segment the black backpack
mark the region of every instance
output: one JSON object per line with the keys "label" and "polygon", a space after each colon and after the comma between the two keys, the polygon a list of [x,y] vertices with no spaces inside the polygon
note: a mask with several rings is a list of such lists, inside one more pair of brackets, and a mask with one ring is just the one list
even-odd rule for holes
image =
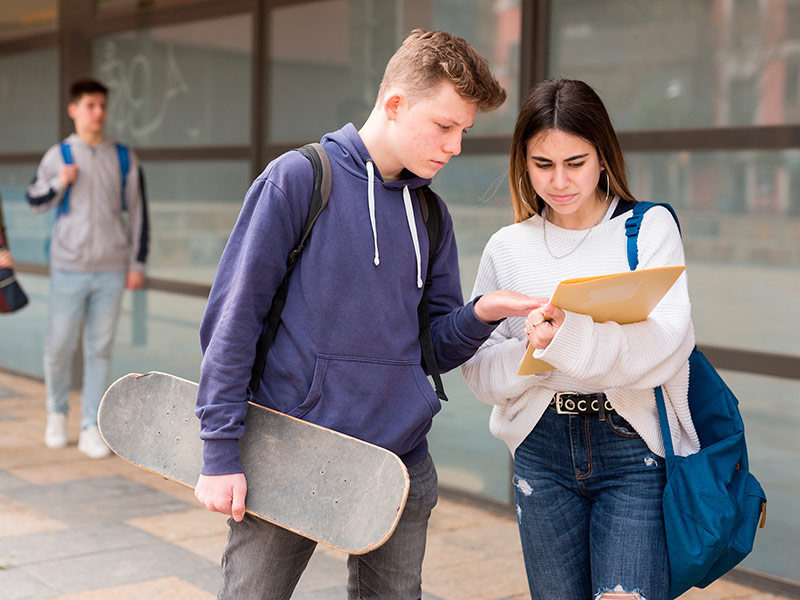
{"label": "black backpack", "polygon": [[[314,173],[314,181],[311,202],[306,222],[299,242],[289,255],[287,261],[287,271],[274,297],[257,344],[256,353],[248,390],[254,396],[263,375],[267,354],[272,343],[286,302],[289,276],[307,241],[315,222],[327,205],[331,190],[331,166],[324,148],[319,143],[311,143],[296,149],[311,162]],[[434,352],[427,293],[432,281],[431,271],[434,257],[438,251],[442,236],[443,220],[440,206],[436,197],[427,185],[416,189],[423,218],[429,238],[429,253],[426,280],[418,307],[419,337],[423,364],[432,378],[437,396],[442,400],[447,400]]]}

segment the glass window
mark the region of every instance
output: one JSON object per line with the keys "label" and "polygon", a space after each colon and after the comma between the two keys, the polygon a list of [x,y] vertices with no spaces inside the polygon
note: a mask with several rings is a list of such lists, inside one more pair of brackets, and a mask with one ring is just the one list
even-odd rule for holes
{"label": "glass window", "polygon": [[[450,400],[436,417],[429,441],[442,485],[460,489],[510,503],[510,454],[505,443],[493,437],[488,428],[491,407],[481,402],[474,396],[457,369],[443,377],[446,391]],[[434,178],[432,187],[445,201],[452,216],[458,246],[460,271],[465,300],[470,298],[480,260],[485,244],[494,232],[513,221],[507,181],[507,157],[499,156],[458,156]]]}
{"label": "glass window", "polygon": [[0,152],[44,151],[59,140],[59,116],[65,108],[59,105],[59,51],[53,47],[4,55],[0,55],[0,115]]}
{"label": "glass window", "polygon": [[55,0],[27,0],[23,2],[4,2],[0,14],[0,40],[5,41],[55,31],[57,27],[59,2]]}
{"label": "glass window", "polygon": [[47,323],[47,304],[49,296],[49,277],[17,272],[17,279],[29,298],[29,304],[17,312],[2,315],[2,340],[14,342],[0,344],[0,367],[43,378],[43,353]]}
{"label": "glass window", "polygon": [[[800,354],[800,288],[797,284],[800,269],[800,150],[780,151],[698,152],[628,154],[628,168],[632,191],[639,200],[670,202],[676,209],[681,220],[693,309],[693,319],[699,343],[796,355]],[[763,311],[777,318],[756,318]]]}
{"label": "glass window", "polygon": [[33,213],[24,197],[26,189],[36,173],[37,164],[0,165],[0,193],[2,197],[3,212],[12,253],[16,262],[45,265],[49,263],[46,250],[54,220],[54,212],[40,213]]}
{"label": "glass window", "polygon": [[800,465],[797,460],[797,431],[800,424],[800,413],[797,409],[797,400],[800,395],[800,381],[729,372],[721,373],[740,402],[740,409],[746,429],[750,470],[759,480],[767,495],[767,518],[765,528],[757,530],[753,553],[744,560],[743,566],[794,581],[800,581],[800,563],[796,558],[797,541],[800,537],[800,513],[796,510],[797,486],[800,481]]}
{"label": "glass window", "polygon": [[551,4],[549,75],[581,79],[592,85],[605,101],[619,129],[652,129],[797,123],[800,118],[800,53],[797,42],[800,37],[800,1],[752,2],[748,0],[725,2],[696,2],[692,0],[612,0],[600,3],[589,0],[562,0]]}
{"label": "glass window", "polygon": [[361,126],[373,107],[385,65],[410,30],[417,27],[444,30],[465,38],[487,59],[494,73],[507,90],[509,100],[499,109],[479,117],[470,135],[511,133],[517,111],[521,9],[519,0],[412,0],[363,4],[352,0],[328,0],[276,8],[270,12],[269,95],[268,141],[294,141],[316,139],[348,122]]}
{"label": "glass window", "polygon": [[[117,327],[112,358],[112,375],[108,383],[130,372],[142,373],[153,370],[168,372],[194,381],[198,381],[201,355],[198,331],[206,302],[205,298],[173,294],[150,290],[124,293],[121,313]],[[48,312],[49,277],[18,272],[17,276],[31,301],[22,311],[2,316],[2,339],[14,339],[14,344],[0,344],[0,363],[1,367],[43,378],[42,360]]]}
{"label": "glass window", "polygon": [[229,17],[198,21],[135,31],[98,38],[94,43],[94,74],[110,88],[107,131],[111,136],[139,147],[167,146],[176,147],[207,145],[245,144],[250,142],[252,20],[250,15],[237,15]]}
{"label": "glass window", "polygon": [[107,12],[129,10],[149,10],[154,8],[158,8],[202,2],[204,0],[110,0],[96,0],[98,11],[103,12]]}
{"label": "glass window", "polygon": [[157,162],[144,165],[148,197],[151,228],[151,244],[147,272],[152,277],[211,284],[220,256],[238,215],[245,194],[251,182],[249,164],[244,161],[196,161],[192,162]]}
{"label": "glass window", "polygon": [[112,380],[132,372],[143,373],[150,371],[165,372],[198,382],[202,356],[198,331],[206,304],[206,298],[182,295],[150,290],[142,290],[135,292],[126,292],[123,298],[122,310],[118,324],[112,358]]}

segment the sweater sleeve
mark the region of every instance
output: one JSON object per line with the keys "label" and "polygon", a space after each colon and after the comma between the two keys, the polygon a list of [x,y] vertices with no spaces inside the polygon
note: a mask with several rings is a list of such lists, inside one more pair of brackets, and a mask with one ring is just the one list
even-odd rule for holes
{"label": "sweater sleeve", "polygon": [[[612,322],[594,323],[590,316],[567,312],[564,322],[547,348],[537,350],[533,356],[546,361],[567,375],[598,389],[629,388],[640,389],[653,388],[674,377],[685,363],[695,343],[686,276],[684,272],[645,321],[623,325]],[[673,218],[665,208],[657,207],[645,213],[639,237],[639,269],[686,264],[679,232]]]}
{"label": "sweater sleeve", "polygon": [[35,177],[31,184],[26,188],[26,198],[33,212],[43,212],[51,208],[60,201],[64,194],[59,177],[63,161],[60,152],[60,145],[56,144],[47,151],[38,165]]}
{"label": "sweater sleeve", "polygon": [[[516,321],[525,322],[521,319],[506,319],[495,330],[472,358],[462,366],[462,372],[468,385],[479,399],[490,404],[503,405],[514,400],[534,384],[548,377],[549,373],[533,376],[524,376],[518,375],[519,366],[527,348],[527,340],[512,333],[512,324]],[[477,296],[499,288],[494,260],[494,250],[498,239],[494,236],[487,244],[482,256],[472,295]],[[521,332],[523,326],[516,323]]]}
{"label": "sweater sleeve", "polygon": [[210,475],[241,472],[238,442],[244,432],[244,421],[247,410],[248,386],[255,356],[256,344],[273,297],[286,271],[286,258],[299,238],[309,207],[312,177],[310,163],[298,153],[289,153],[254,182],[246,195],[242,209],[221,257],[200,329],[200,338],[203,355],[196,408],[195,412],[201,421],[201,439],[205,440],[203,474]]}
{"label": "sweater sleeve", "polygon": [[428,299],[431,321],[431,328],[438,367],[443,373],[459,366],[472,356],[480,345],[485,341],[496,327],[497,323],[485,323],[478,318],[474,311],[474,299],[464,306],[459,272],[457,248],[453,228],[452,219],[443,202],[439,199],[443,220],[443,230],[441,242],[432,267],[432,284],[428,291]]}

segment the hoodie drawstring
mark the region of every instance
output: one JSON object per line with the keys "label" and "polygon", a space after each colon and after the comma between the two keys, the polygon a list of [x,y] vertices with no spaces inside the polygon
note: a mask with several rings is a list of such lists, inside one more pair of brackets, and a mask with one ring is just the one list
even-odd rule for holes
{"label": "hoodie drawstring", "polygon": [[[404,204],[408,227],[411,234],[416,259],[417,273],[417,288],[423,288],[423,282],[421,275],[421,257],[418,236],[411,198],[408,186],[403,186],[403,193]],[[379,266],[380,262],[377,238],[377,233],[375,213],[374,176],[374,167],[372,161],[366,161],[366,166],[368,178],[368,199],[369,213],[373,236],[374,250],[374,266]]]}
{"label": "hoodie drawstring", "polygon": [[368,195],[369,213],[373,235],[374,247],[374,266],[379,266],[380,262],[377,238],[377,234],[375,214],[374,180],[374,169],[372,161],[367,161],[366,163],[368,178]]}
{"label": "hoodie drawstring", "polygon": [[408,226],[411,234],[416,258],[417,272],[417,287],[422,289],[423,285],[421,274],[421,259],[419,242],[410,194],[408,186],[403,186],[403,193],[404,203]]}

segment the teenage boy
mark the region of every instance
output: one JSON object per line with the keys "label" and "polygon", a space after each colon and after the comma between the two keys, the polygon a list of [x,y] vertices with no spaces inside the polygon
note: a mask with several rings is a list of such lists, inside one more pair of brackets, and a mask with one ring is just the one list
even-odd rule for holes
{"label": "teenage boy", "polygon": [[35,212],[56,208],[56,219],[50,244],[50,289],[48,324],[44,354],[47,418],[44,443],[52,449],[67,445],[66,425],[73,359],[83,325],[83,372],[81,429],[78,448],[92,458],[102,458],[110,454],[97,429],[97,410],[109,378],[111,351],[124,287],[133,290],[142,288],[149,237],[146,207],[136,154],[104,135],[107,112],[107,88],[97,80],[83,79],[71,85],[68,112],[76,131],[46,152],[38,167],[35,179],[27,189],[27,200]]}
{"label": "teenage boy", "polygon": [[[332,169],[332,193],[290,278],[286,305],[254,401],[285,413],[365,440],[396,452],[408,467],[411,483],[407,504],[397,529],[385,545],[371,553],[349,557],[349,598],[419,599],[427,523],[437,499],[437,478],[425,437],[441,404],[421,369],[417,309],[427,271],[428,239],[415,190],[424,185],[461,149],[462,136],[473,124],[477,111],[495,110],[506,97],[484,60],[465,40],[446,33],[414,30],[388,63],[374,108],[360,131],[350,124],[322,138]],[[195,495],[206,508],[231,516],[228,543],[222,559],[224,582],[218,598],[289,598],[314,550],[316,543],[244,513],[247,488],[238,450],[248,400],[247,388],[261,326],[286,268],[286,258],[301,236],[312,194],[313,170],[306,157],[291,151],[271,162],[248,190],[239,219],[223,252],[200,330],[203,358],[197,404],[204,444],[204,464]],[[437,198],[443,214],[443,235],[431,269],[433,282],[428,292],[436,359],[441,370],[453,369],[470,357],[504,317],[526,315],[540,302],[514,292],[492,292],[463,306],[452,220],[443,202]]]}

